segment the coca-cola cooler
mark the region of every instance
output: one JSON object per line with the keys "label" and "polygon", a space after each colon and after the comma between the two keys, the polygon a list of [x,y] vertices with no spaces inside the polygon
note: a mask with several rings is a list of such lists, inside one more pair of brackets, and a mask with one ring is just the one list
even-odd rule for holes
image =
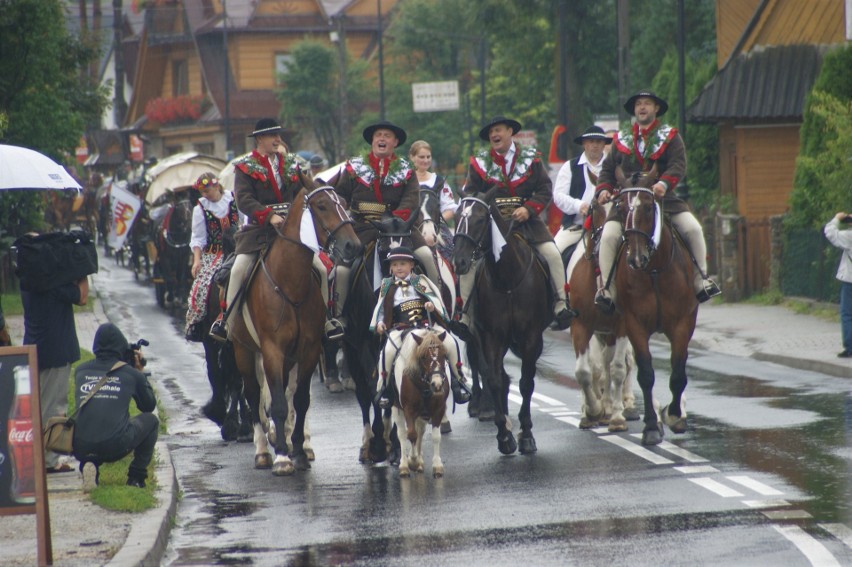
{"label": "coca-cola cooler", "polygon": [[35,502],[34,437],[31,410],[31,399],[30,370],[26,355],[4,357],[0,362],[0,507],[27,505]]}

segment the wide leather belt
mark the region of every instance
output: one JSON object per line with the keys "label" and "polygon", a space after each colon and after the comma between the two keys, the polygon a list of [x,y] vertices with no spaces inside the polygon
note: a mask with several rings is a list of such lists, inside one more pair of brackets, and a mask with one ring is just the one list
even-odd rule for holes
{"label": "wide leather belt", "polygon": [[277,203],[270,205],[270,207],[275,215],[276,214],[286,219],[290,209],[292,203]]}
{"label": "wide leather belt", "polygon": [[402,303],[394,307],[393,321],[396,323],[415,325],[426,318],[425,304],[422,299],[413,299]]}
{"label": "wide leather belt", "polygon": [[500,198],[495,198],[494,202],[499,211],[502,218],[509,220],[514,210],[522,206],[524,201],[519,197],[502,197]]}
{"label": "wide leather belt", "polygon": [[359,216],[368,220],[377,221],[381,219],[383,214],[388,210],[388,205],[383,203],[359,201],[352,204],[351,210]]}

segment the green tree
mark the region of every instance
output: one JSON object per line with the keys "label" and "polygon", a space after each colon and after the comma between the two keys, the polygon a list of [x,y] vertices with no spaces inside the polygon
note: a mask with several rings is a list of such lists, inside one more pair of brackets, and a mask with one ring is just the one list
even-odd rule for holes
{"label": "green tree", "polygon": [[[108,87],[101,88],[86,79],[81,72],[98,54],[96,49],[68,33],[65,28],[62,4],[59,0],[16,0],[12,2],[0,1],[0,118],[0,143],[27,146],[38,150],[61,162],[69,162],[87,122],[97,120],[107,106]],[[10,233],[19,234],[38,225],[41,199],[37,193],[5,192],[0,197],[0,226]]]}
{"label": "green tree", "polygon": [[[277,97],[282,103],[282,119],[288,124],[293,124],[312,131],[323,151],[334,164],[344,157],[345,142],[351,132],[341,132],[342,110],[340,102],[340,76],[337,53],[333,48],[319,42],[307,40],[296,44],[291,52],[292,58]],[[367,63],[360,59],[346,61],[346,82],[347,116],[359,116],[372,89],[365,77]]]}

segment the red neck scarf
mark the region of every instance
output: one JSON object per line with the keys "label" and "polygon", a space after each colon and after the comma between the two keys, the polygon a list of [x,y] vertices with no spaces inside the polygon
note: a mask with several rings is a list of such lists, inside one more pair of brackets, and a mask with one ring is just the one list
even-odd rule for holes
{"label": "red neck scarf", "polygon": [[383,202],[381,191],[381,182],[386,176],[388,172],[390,164],[393,160],[397,159],[397,155],[393,154],[389,157],[383,158],[380,159],[371,152],[369,155],[370,164],[375,173],[373,188],[378,204]]}
{"label": "red neck scarf", "polygon": [[[253,154],[258,161],[265,167],[273,190],[279,203],[283,202],[283,198],[272,168],[270,157],[260,154],[257,150],[253,150]],[[278,165],[279,173],[281,176],[283,182],[284,176],[282,169],[283,165],[283,159],[279,154],[278,159]]]}

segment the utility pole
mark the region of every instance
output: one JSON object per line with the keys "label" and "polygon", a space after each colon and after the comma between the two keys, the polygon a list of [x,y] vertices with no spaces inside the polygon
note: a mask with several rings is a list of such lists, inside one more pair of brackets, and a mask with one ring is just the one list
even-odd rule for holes
{"label": "utility pole", "polygon": [[[686,122],[685,118],[686,108],[685,83],[685,25],[684,0],[677,0],[677,40],[678,62],[678,122],[680,134],[685,142],[686,136]],[[676,194],[684,200],[688,200],[689,196],[688,184],[685,175],[679,182],[675,189]]]}
{"label": "utility pole", "polygon": [[233,157],[230,144],[231,139],[230,132],[230,73],[229,58],[228,33],[227,0],[222,0],[223,12],[223,43],[225,55],[224,98],[224,123],[225,145],[225,157],[229,162]]}
{"label": "utility pole", "polygon": [[115,77],[113,107],[113,118],[117,128],[121,129],[127,112],[127,105],[124,94],[125,72],[123,58],[123,44],[122,27],[123,23],[122,0],[113,0],[114,30],[113,28],[114,44],[114,48],[113,52],[114,60],[114,69]]}
{"label": "utility pole", "polygon": [[381,5],[381,0],[377,0],[378,39],[378,54],[379,76],[380,104],[380,119],[385,121],[385,105],[384,82],[383,46],[383,27]]}
{"label": "utility pole", "polygon": [[480,124],[485,124],[487,120],[486,113],[486,82],[485,78],[486,58],[486,40],[484,35],[480,37],[479,44],[480,89],[480,107],[481,120]]}
{"label": "utility pole", "polygon": [[629,85],[629,70],[628,72],[630,38],[629,31],[629,0],[616,0],[617,33],[618,95],[619,120],[630,119],[623,107],[628,97],[627,92]]}
{"label": "utility pole", "polygon": [[347,73],[347,59],[345,35],[344,20],[344,15],[341,13],[335,16],[336,30],[336,36],[332,35],[332,42],[337,43],[339,75],[338,83],[340,112],[338,121],[338,133],[337,142],[334,146],[334,150],[336,155],[328,156],[331,160],[337,161],[345,153],[345,141],[349,131],[348,118]]}

